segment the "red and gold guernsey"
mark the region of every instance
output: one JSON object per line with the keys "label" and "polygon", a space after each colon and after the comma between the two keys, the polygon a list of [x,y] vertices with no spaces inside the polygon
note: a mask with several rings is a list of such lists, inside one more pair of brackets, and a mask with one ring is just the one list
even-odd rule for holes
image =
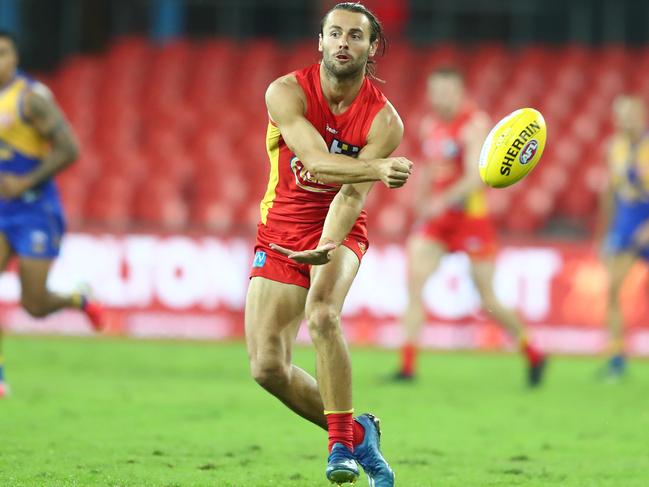
{"label": "red and gold guernsey", "polygon": [[[323,224],[331,202],[341,186],[322,183],[313,177],[298,158],[293,154],[284,141],[278,128],[270,121],[267,132],[266,144],[270,162],[270,178],[266,193],[261,203],[261,223],[268,226],[307,222]],[[368,133],[375,116],[385,106],[386,98],[366,77],[358,94],[348,109],[340,115],[333,114],[323,94],[319,74],[320,64],[315,64],[309,67],[294,73],[306,97],[307,105],[305,117],[318,131],[325,141],[330,152],[356,157],[362,148],[366,145]],[[358,219],[364,224],[366,218],[364,211]],[[350,158],[349,164],[357,163]]]}
{"label": "red and gold guernsey", "polygon": [[[455,204],[443,213],[420,224],[419,233],[428,239],[438,242],[449,252],[460,251],[466,252],[473,258],[481,258],[492,259],[496,249],[496,232],[488,214],[485,190],[480,188],[471,192],[460,202]],[[445,120],[432,116],[425,118],[421,125],[422,152],[431,171],[432,184],[431,188],[432,194],[439,194],[457,182],[464,174],[464,152],[462,133],[473,118],[482,113],[474,106],[468,102],[452,120]],[[477,172],[477,160],[475,167]]]}
{"label": "red and gold guernsey", "polygon": [[[270,176],[266,192],[260,205],[260,215],[251,277],[258,276],[285,283],[310,287],[310,273],[309,266],[298,264],[269,248],[269,244],[274,243],[293,250],[305,250],[317,247],[330,204],[342,186],[323,183],[315,178],[286,144],[278,127],[270,119],[267,131],[266,145],[270,163]],[[385,97],[366,77],[357,96],[345,112],[339,115],[333,114],[322,92],[319,63],[293,73],[304,94],[307,102],[305,117],[316,129],[325,141],[330,152],[350,156],[348,164],[356,164],[355,159],[366,144],[369,131],[375,117],[387,102]],[[368,246],[366,226],[366,215],[363,211],[342,245],[348,247],[361,259]]]}
{"label": "red and gold guernsey", "polygon": [[[455,118],[451,120],[444,120],[432,115],[427,117],[423,120],[421,130],[422,152],[427,162],[430,166],[432,177],[432,192],[437,193],[451,186],[463,176],[464,170],[464,151],[461,135],[467,124],[476,116],[482,113],[472,103],[466,103]],[[487,214],[486,196],[483,189],[477,189],[468,195],[466,199],[458,205],[456,209],[464,211],[470,216],[479,217]]]}

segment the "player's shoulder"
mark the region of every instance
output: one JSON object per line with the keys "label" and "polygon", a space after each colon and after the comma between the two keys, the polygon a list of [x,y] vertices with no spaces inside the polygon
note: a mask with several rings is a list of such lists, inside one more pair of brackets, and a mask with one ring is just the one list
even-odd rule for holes
{"label": "player's shoulder", "polygon": [[387,98],[383,106],[377,113],[373,120],[370,128],[369,137],[376,136],[381,138],[398,140],[400,141],[403,136],[404,130],[404,123],[396,109]]}
{"label": "player's shoulder", "polygon": [[52,92],[48,86],[44,83],[24,73],[20,72],[19,71],[18,76],[24,83],[25,87],[25,93],[28,94],[33,95],[50,100],[54,98]]}
{"label": "player's shoulder", "polygon": [[491,125],[491,118],[486,111],[481,108],[473,99],[467,99],[462,107],[460,117],[462,125]]}
{"label": "player's shoulder", "polygon": [[398,112],[392,103],[386,98],[385,102],[380,110],[379,110],[375,119],[389,127],[393,127],[399,129],[403,132],[403,121]]}
{"label": "player's shoulder", "polygon": [[491,124],[491,118],[489,114],[485,111],[481,109],[475,109],[472,114],[469,120],[472,123],[487,125]]}
{"label": "player's shoulder", "polygon": [[460,135],[464,138],[473,138],[476,133],[484,133],[488,132],[491,125],[491,118],[485,111],[478,108],[470,108],[465,114],[460,126]]}
{"label": "player's shoulder", "polygon": [[304,100],[304,93],[296,77],[295,73],[290,73],[279,77],[272,81],[267,88],[265,96],[267,105],[276,102],[280,103],[291,100]]}

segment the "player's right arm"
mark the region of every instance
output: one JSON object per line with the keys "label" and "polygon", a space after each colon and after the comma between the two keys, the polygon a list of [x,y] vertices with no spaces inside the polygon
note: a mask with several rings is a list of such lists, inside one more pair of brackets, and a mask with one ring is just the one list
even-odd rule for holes
{"label": "player's right arm", "polygon": [[412,163],[405,158],[399,157],[368,159],[358,159],[351,163],[349,156],[331,153],[321,135],[305,117],[306,101],[303,91],[293,76],[289,75],[278,79],[271,84],[266,93],[266,104],[270,118],[277,125],[286,144],[313,176],[320,181],[330,184],[350,184],[374,181],[382,181],[387,187],[396,188],[406,183],[411,171]]}

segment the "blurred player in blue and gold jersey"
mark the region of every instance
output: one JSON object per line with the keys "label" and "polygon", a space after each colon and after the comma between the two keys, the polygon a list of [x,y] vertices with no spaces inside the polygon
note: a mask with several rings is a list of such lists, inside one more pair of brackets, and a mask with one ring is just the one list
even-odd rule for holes
{"label": "blurred player in blue and gold jersey", "polygon": [[[33,317],[43,317],[64,308],[75,308],[85,311],[95,329],[101,327],[101,306],[81,294],[59,295],[48,291],[46,284],[51,263],[58,254],[65,226],[60,200],[52,177],[73,162],[78,157],[78,149],[73,133],[49,91],[44,85],[25,76],[17,71],[18,55],[14,37],[6,32],[0,32],[0,272],[4,271],[11,257],[18,257],[21,288],[21,305]],[[6,394],[3,371],[3,360],[0,354],[0,398]]]}
{"label": "blurred player in blue and gold jersey", "polygon": [[609,281],[608,304],[606,319],[610,338],[610,350],[611,356],[605,369],[606,376],[616,378],[623,375],[626,365],[623,340],[623,319],[620,301],[620,292],[626,276],[637,259],[649,260],[649,132],[647,128],[646,108],[643,99],[633,96],[621,96],[614,101],[613,112],[616,130],[609,143],[608,152],[609,176],[609,187],[603,196],[601,211],[602,222],[608,229],[604,244]]}

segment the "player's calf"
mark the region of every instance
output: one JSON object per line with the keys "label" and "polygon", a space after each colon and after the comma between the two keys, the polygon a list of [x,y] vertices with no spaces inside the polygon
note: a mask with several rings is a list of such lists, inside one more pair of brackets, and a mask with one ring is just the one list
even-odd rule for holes
{"label": "player's calf", "polygon": [[24,310],[31,316],[35,318],[42,318],[46,316],[51,313],[50,307],[46,303],[39,299],[22,297],[21,300],[21,305]]}

